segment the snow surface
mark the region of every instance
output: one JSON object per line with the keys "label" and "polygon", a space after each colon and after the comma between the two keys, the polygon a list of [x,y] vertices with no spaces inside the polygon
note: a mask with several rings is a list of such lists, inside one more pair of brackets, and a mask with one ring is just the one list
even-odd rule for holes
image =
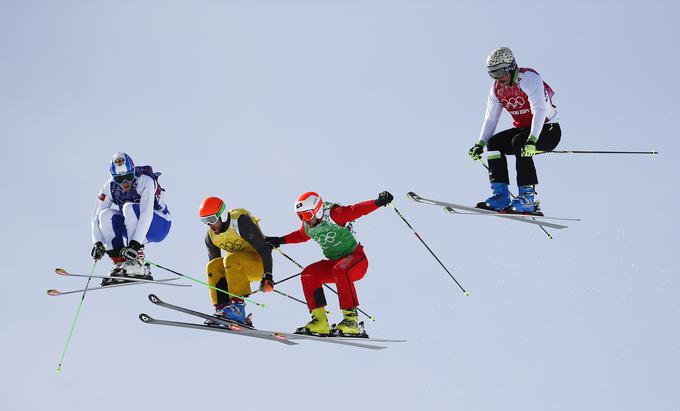
{"label": "snow surface", "polygon": [[[679,322],[676,218],[662,209],[678,203],[677,130],[678,5],[674,2],[543,2],[345,1],[237,2],[141,1],[0,1],[0,133],[3,143],[1,193],[3,279],[0,402],[2,410],[278,409],[501,410],[678,410]],[[378,352],[307,342],[294,347],[219,334],[144,325],[136,318],[141,311],[161,319],[194,320],[148,303],[150,291],[170,302],[208,311],[210,304],[207,288],[131,287],[88,293],[60,374],[55,372],[80,296],[48,297],[45,290],[80,288],[85,281],[55,276],[55,266],[86,274],[91,267],[89,217],[98,189],[107,177],[109,157],[116,151],[127,151],[138,164],[151,164],[159,171],[174,220],[171,233],[164,243],[147,247],[148,258],[201,279],[207,258],[197,208],[203,196],[220,195],[233,207],[246,207],[259,217],[267,234],[284,234],[298,226],[291,203],[303,191],[316,190],[327,199],[347,203],[367,200],[386,188],[397,196],[396,205],[471,294],[466,298],[392,210],[382,209],[356,224],[370,261],[369,273],[357,284],[362,308],[378,319],[367,327],[372,336],[409,340]],[[469,205],[488,196],[486,172],[466,155],[479,134],[490,80],[483,69],[487,52],[503,44],[512,47],[521,65],[536,68],[555,91],[564,134],[560,149],[659,150],[660,156],[555,155],[537,158],[543,211],[551,215],[583,218],[549,240],[536,226],[481,217],[455,216],[404,199],[407,191]],[[256,297],[270,309],[249,308],[258,327],[291,330],[309,320],[305,307],[277,294]],[[312,243],[282,248],[305,265],[321,257]],[[274,254],[276,278],[295,274],[298,268]],[[290,280],[280,290],[302,298],[300,283]],[[338,320],[337,299],[327,293],[333,318]],[[500,128],[511,124],[504,113]]]}

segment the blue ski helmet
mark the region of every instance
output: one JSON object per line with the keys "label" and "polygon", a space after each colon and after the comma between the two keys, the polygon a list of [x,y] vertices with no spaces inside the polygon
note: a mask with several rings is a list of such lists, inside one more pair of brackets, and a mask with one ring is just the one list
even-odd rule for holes
{"label": "blue ski helmet", "polygon": [[122,184],[126,181],[133,182],[135,175],[135,167],[132,159],[125,153],[120,152],[113,155],[110,166],[110,171],[112,176],[114,180],[118,185]]}

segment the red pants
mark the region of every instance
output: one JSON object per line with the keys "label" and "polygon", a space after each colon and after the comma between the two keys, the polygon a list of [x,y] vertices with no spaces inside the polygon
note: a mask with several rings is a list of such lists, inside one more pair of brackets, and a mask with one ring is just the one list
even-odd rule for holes
{"label": "red pants", "polygon": [[339,299],[339,305],[341,309],[347,309],[359,306],[358,299],[355,288],[353,283],[363,278],[368,268],[368,261],[360,243],[355,250],[350,254],[342,258],[333,260],[321,260],[306,267],[301,274],[301,278],[303,289],[309,310],[327,305],[322,286],[325,283],[336,283]]}

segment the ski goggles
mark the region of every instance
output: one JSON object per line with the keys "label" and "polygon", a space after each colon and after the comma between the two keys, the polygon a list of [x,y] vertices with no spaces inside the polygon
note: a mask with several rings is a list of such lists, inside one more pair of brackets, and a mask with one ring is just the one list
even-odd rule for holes
{"label": "ski goggles", "polygon": [[498,68],[500,69],[493,70],[488,72],[490,76],[494,79],[500,79],[510,74],[509,70],[506,68]]}
{"label": "ski goggles", "polygon": [[310,211],[301,211],[297,212],[297,214],[300,220],[303,221],[310,221],[315,215],[314,211],[312,210],[308,210]]}
{"label": "ski goggles", "polygon": [[114,174],[113,179],[116,184],[121,185],[127,181],[128,182],[132,182],[134,179],[135,175],[134,170],[130,172],[125,174],[119,175],[115,175]]}
{"label": "ski goggles", "polygon": [[492,66],[487,68],[489,75],[494,79],[499,79],[504,77],[510,74],[514,71],[517,66],[514,61],[511,63],[503,63]]}
{"label": "ski goggles", "polygon": [[203,223],[207,225],[212,225],[219,221],[220,217],[217,213],[213,215],[201,217],[200,218]]}

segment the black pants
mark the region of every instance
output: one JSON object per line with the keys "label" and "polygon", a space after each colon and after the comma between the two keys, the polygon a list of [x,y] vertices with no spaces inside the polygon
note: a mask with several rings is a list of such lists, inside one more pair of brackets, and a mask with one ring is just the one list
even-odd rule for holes
{"label": "black pants", "polygon": [[[489,140],[487,146],[487,150],[490,156],[488,160],[489,172],[490,181],[509,184],[507,161],[506,155],[516,155],[516,162],[517,182],[518,186],[539,184],[533,160],[533,157],[521,157],[521,151],[529,136],[530,128],[513,128],[502,131],[492,136]],[[540,151],[550,151],[555,149],[559,143],[561,138],[561,129],[558,123],[551,123],[543,126],[539,139],[536,145],[536,149]],[[493,151],[498,151],[502,154],[499,157],[493,158]]]}

